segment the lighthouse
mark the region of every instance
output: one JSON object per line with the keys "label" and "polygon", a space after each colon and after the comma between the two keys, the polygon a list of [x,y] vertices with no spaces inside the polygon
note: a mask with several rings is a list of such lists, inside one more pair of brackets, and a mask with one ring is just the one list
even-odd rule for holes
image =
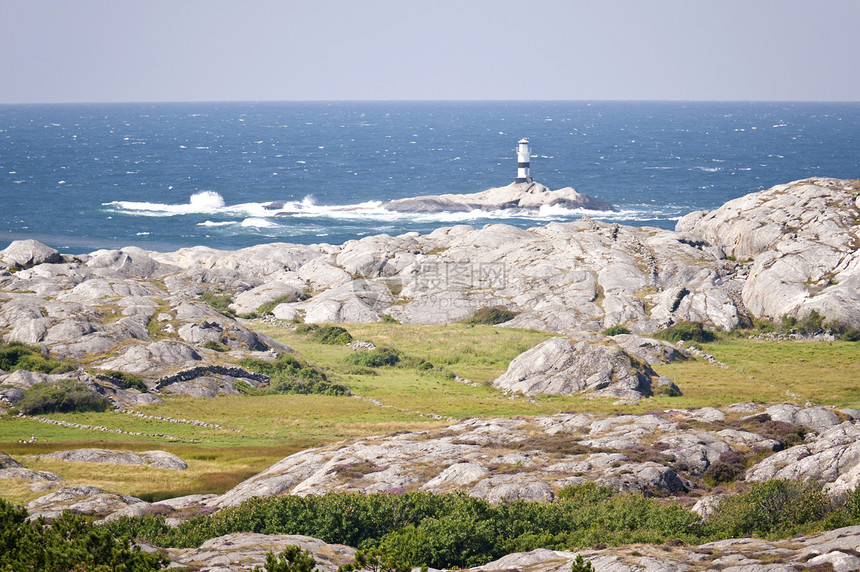
{"label": "lighthouse", "polygon": [[518,163],[517,176],[514,183],[528,183],[532,182],[530,175],[530,151],[528,139],[522,139],[518,142],[517,153],[517,159]]}

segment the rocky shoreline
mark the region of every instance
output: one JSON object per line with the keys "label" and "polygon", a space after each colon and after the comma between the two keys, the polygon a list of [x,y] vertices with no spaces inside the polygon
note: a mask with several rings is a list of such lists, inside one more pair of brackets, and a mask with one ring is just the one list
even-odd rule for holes
{"label": "rocky shoreline", "polygon": [[[525,394],[586,392],[635,402],[672,383],[658,378],[649,364],[690,356],[690,349],[643,336],[687,320],[725,331],[753,319],[805,318],[814,310],[829,323],[860,329],[860,181],[818,178],[781,185],[731,201],[711,213],[697,212],[681,218],[675,231],[608,224],[588,219],[527,229],[495,224],[478,229],[463,224],[426,234],[378,235],[337,245],[264,244],[236,251],[220,251],[200,246],[162,253],[131,247],[70,257],[35,241],[16,241],[0,253],[0,331],[3,341],[36,345],[57,358],[84,360],[95,370],[137,375],[147,390],[125,387],[118,378],[79,370],[67,373],[0,372],[0,415],[17,403],[34,384],[72,378],[124,408],[159,401],[164,393],[207,397],[238,392],[237,383],[259,386],[266,378],[227,363],[246,357],[268,359],[292,349],[249,328],[246,320],[264,309],[279,323],[375,322],[384,319],[410,324],[445,324],[465,318],[484,308],[503,308],[515,316],[501,326],[545,330],[558,335],[517,357],[493,385],[504,391]],[[218,510],[255,496],[350,491],[383,492],[407,488],[439,492],[459,490],[490,500],[550,500],[563,485],[592,481],[633,492],[681,497],[703,513],[717,500],[702,479],[709,468],[733,456],[767,452],[743,473],[747,481],[787,478],[821,481],[833,495],[858,487],[860,479],[860,411],[781,404],[739,404],[728,408],[666,411],[615,417],[575,413],[529,419],[469,419],[435,431],[365,439],[298,452],[221,496],[174,499],[171,510]],[[794,570],[813,562],[846,570],[859,563],[855,527],[795,542],[727,541],[706,547],[676,547],[661,555],[658,548],[597,550],[585,552],[596,565],[619,570],[698,570],[703,569]],[[65,507],[92,515],[146,514],[151,504],[89,487],[65,487],[30,504],[30,513],[52,515]],[[247,570],[248,564],[210,564],[237,544],[263,546],[282,540],[235,537],[201,549],[172,554],[175,563],[208,562],[203,569]],[[570,566],[571,553],[538,551],[483,566],[479,569],[555,570]],[[63,481],[35,473],[30,477],[47,491]],[[631,334],[607,337],[601,331],[621,325]],[[349,462],[362,465],[360,474],[334,470]],[[804,435],[801,442],[789,442],[782,432]],[[1,469],[21,473],[11,461]]]}

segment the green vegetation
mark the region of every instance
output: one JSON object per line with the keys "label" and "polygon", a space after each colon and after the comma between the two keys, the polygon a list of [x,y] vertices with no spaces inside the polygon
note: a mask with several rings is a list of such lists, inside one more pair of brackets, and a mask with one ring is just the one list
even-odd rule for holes
{"label": "green vegetation", "polygon": [[27,510],[19,509],[0,498],[0,570],[9,571],[37,570],[41,572],[66,572],[70,570],[96,572],[110,572],[114,571],[139,572],[163,569],[168,563],[161,555],[142,552],[138,546],[132,546],[128,536],[114,537],[112,532],[81,517],[67,513],[52,521],[50,526],[42,519],[27,521]]}
{"label": "green vegetation", "polygon": [[82,384],[74,380],[68,379],[54,383],[42,382],[35,384],[24,392],[24,397],[17,405],[18,409],[25,414],[32,415],[51,413],[85,412],[90,411],[102,412],[112,407],[111,402],[106,398],[92,391]]}
{"label": "green vegetation", "polygon": [[213,350],[219,352],[224,352],[229,351],[230,347],[213,340],[205,342],[202,346],[203,348]]}
{"label": "green vegetation", "polygon": [[263,316],[271,313],[278,305],[286,303],[292,303],[307,299],[308,295],[296,295],[290,294],[288,295],[281,296],[270,302],[264,303],[257,308],[256,315],[259,316]]}
{"label": "green vegetation", "polygon": [[509,321],[518,315],[518,312],[511,311],[499,306],[492,306],[490,307],[483,307],[479,309],[469,318],[464,320],[463,323],[474,325],[497,325]]}
{"label": "green vegetation", "polygon": [[310,339],[319,343],[327,345],[343,345],[348,344],[353,341],[353,338],[345,328],[338,326],[330,325],[308,324],[302,324],[296,327],[296,332],[306,336]]}
{"label": "green vegetation", "polygon": [[677,342],[682,340],[703,343],[707,343],[716,340],[716,335],[712,332],[705,329],[701,323],[697,322],[682,322],[658,332],[655,337],[672,342]]}
{"label": "green vegetation", "polygon": [[630,330],[625,327],[620,325],[616,325],[606,329],[602,332],[604,336],[612,336],[626,334],[630,334]]}
{"label": "green vegetation", "polygon": [[235,313],[229,307],[233,300],[231,295],[227,294],[216,294],[215,292],[206,290],[200,294],[200,299],[208,304],[217,311],[225,315],[231,316],[235,316]]}
{"label": "green vegetation", "polygon": [[71,364],[50,358],[43,355],[38,347],[33,347],[17,342],[0,345],[0,370],[11,372],[22,369],[47,374],[59,374],[74,371],[76,367]]}
{"label": "green vegetation", "polygon": [[400,353],[392,347],[379,347],[368,351],[358,351],[351,354],[346,357],[345,362],[351,365],[355,365],[370,368],[377,368],[387,366],[396,366],[401,360]]}
{"label": "green vegetation", "polygon": [[135,389],[143,393],[147,393],[148,389],[142,379],[132,374],[111,370],[106,371],[95,370],[91,371],[91,375],[100,375],[108,377],[116,384],[125,389]]}
{"label": "green vegetation", "polygon": [[738,495],[726,497],[711,518],[702,523],[696,514],[683,507],[639,495],[623,493],[591,483],[564,489],[553,503],[516,501],[497,505],[463,494],[402,493],[390,494],[331,493],[321,496],[252,499],[237,507],[209,516],[196,517],[174,528],[165,525],[163,517],[122,518],[106,526],[114,535],[138,537],[162,547],[197,547],[206,539],[234,532],[256,532],[266,534],[303,534],[364,549],[379,549],[393,563],[441,568],[477,566],[509,553],[533,550],[540,547],[558,550],[578,550],[599,544],[664,543],[678,541],[693,543],[752,535],[769,538],[781,538],[860,523],[860,492],[856,491],[833,500],[826,496],[820,484],[771,481],[752,485]]}
{"label": "green vegetation", "polygon": [[[330,382],[324,372],[317,368],[302,362],[288,355],[283,355],[274,361],[270,361],[248,358],[239,361],[240,365],[252,371],[270,376],[270,383],[265,392],[270,393],[318,394],[327,395],[349,395],[348,387]],[[251,393],[258,391],[246,386],[246,392]]]}
{"label": "green vegetation", "polygon": [[302,549],[295,545],[289,545],[277,557],[271,552],[267,553],[266,562],[264,568],[254,567],[251,572],[312,572],[316,566],[316,560],[307,549]]}

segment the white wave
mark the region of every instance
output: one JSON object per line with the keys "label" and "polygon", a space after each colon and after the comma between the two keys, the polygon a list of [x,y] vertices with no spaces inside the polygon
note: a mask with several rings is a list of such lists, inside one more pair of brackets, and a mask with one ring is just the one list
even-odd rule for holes
{"label": "white wave", "polygon": [[193,194],[190,198],[189,203],[176,205],[158,203],[123,201],[116,201],[102,204],[105,206],[112,207],[121,212],[149,216],[167,216],[202,213],[203,214],[216,213],[225,208],[224,201],[220,194],[213,191],[204,191]]}
{"label": "white wave", "polygon": [[197,226],[212,227],[229,226],[237,223],[233,221],[226,221],[216,222],[208,220],[197,224]]}
{"label": "white wave", "polygon": [[241,227],[266,228],[277,228],[279,225],[271,221],[262,218],[254,217],[250,217],[245,219],[241,223]]}

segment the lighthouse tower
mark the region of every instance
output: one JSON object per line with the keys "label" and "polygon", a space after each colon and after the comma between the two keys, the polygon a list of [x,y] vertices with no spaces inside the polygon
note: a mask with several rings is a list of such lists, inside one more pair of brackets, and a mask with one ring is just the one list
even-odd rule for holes
{"label": "lighthouse tower", "polygon": [[530,176],[530,151],[528,139],[521,139],[518,143],[517,154],[518,168],[515,183],[528,183],[532,182],[532,178]]}

